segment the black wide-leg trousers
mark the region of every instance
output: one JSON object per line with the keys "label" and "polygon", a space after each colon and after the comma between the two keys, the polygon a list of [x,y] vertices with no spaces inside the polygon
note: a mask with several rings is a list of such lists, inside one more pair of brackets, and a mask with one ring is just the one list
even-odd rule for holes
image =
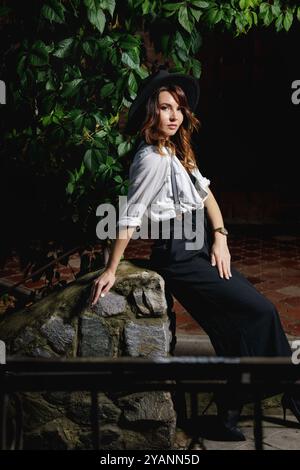
{"label": "black wide-leg trousers", "polygon": [[[171,329],[176,342],[176,318],[172,318],[173,296],[177,299],[208,335],[218,357],[265,356],[291,357],[292,351],[282,326],[278,312],[274,304],[257,290],[246,277],[231,265],[231,276],[227,281],[226,277],[221,278],[217,266],[212,266],[210,254],[213,237],[209,226],[206,212],[204,212],[204,243],[201,249],[193,252],[185,249],[185,240],[172,238],[168,240],[155,240],[150,257],[150,267],[161,275],[165,282],[165,291],[171,318]],[[252,395],[247,393],[237,395],[237,391],[231,388],[228,394],[215,395],[215,400],[229,407],[234,407],[254,401]],[[278,389],[264,393],[263,398],[277,394],[282,391]]]}
{"label": "black wide-leg trousers", "polygon": [[231,265],[232,278],[221,278],[217,266],[211,266],[210,250],[212,243],[212,235],[208,227],[207,215],[205,211],[204,216],[204,245],[197,253],[185,249],[185,240],[181,239],[159,240],[153,245],[150,260],[152,267],[164,278],[167,297],[170,301],[172,294],[191,315],[206,332],[209,336],[217,356],[229,357],[256,356],[291,356],[292,352],[286,336],[283,330],[278,312],[274,304],[256,289],[246,277]]}

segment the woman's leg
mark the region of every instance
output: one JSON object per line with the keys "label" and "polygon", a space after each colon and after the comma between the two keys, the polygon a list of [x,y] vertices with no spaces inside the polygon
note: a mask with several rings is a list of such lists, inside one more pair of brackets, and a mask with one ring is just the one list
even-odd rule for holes
{"label": "woman's leg", "polygon": [[[231,267],[232,277],[228,280],[220,278],[217,268],[211,264],[208,256],[202,255],[186,264],[182,263],[171,269],[161,271],[160,274],[164,277],[167,290],[179,301],[207,333],[218,356],[226,357],[259,356],[280,356],[290,357],[292,353],[289,343],[283,330],[278,312],[273,303],[259,292],[244,276],[233,267]],[[235,402],[239,406],[237,394],[233,394],[223,401],[233,408]],[[252,397],[246,394],[240,397],[240,403],[247,403],[252,401]],[[263,396],[266,397],[281,393],[281,390],[275,390]]]}
{"label": "woman's leg", "polygon": [[160,273],[165,279],[166,287],[204,329],[210,337],[217,355],[224,356],[285,356],[290,357],[292,353],[289,343],[283,330],[278,312],[274,304],[264,296],[239,272],[231,266],[232,277],[228,280],[220,277],[216,266],[211,265],[209,257],[202,255],[187,263],[182,263]]}

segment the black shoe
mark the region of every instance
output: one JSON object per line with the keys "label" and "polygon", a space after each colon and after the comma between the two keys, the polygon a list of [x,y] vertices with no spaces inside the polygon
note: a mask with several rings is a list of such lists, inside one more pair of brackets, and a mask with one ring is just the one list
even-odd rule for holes
{"label": "black shoe", "polygon": [[287,409],[291,410],[294,415],[297,419],[300,424],[300,400],[287,393],[284,393],[281,400],[282,407],[283,409],[284,421],[286,421],[286,409]]}
{"label": "black shoe", "polygon": [[218,406],[218,418],[220,425],[220,433],[223,441],[245,441],[246,439],[244,435],[241,430],[237,426],[240,415],[240,409],[228,409],[222,408]]}

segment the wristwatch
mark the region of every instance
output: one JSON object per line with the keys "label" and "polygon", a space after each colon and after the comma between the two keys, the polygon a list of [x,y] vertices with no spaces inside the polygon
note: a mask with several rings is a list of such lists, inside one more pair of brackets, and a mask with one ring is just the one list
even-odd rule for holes
{"label": "wristwatch", "polygon": [[222,234],[227,236],[229,233],[225,227],[220,227],[212,230],[214,231],[212,232],[217,232],[215,231],[222,233]]}

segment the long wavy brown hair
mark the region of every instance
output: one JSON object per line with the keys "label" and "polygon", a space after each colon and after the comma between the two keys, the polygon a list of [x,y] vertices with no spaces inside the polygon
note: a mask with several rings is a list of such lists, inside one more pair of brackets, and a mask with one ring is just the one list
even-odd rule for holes
{"label": "long wavy brown hair", "polygon": [[[167,84],[156,89],[154,93],[149,97],[146,106],[146,117],[139,132],[140,137],[143,137],[148,144],[157,146],[159,154],[163,156],[163,146],[169,148],[181,161],[186,170],[189,171],[198,166],[196,159],[191,143],[191,136],[194,130],[198,131],[201,124],[190,109],[186,96],[183,90],[180,86],[173,84]],[[182,109],[183,117],[183,122],[175,134],[167,140],[160,130],[159,94],[163,91],[168,91]]]}

